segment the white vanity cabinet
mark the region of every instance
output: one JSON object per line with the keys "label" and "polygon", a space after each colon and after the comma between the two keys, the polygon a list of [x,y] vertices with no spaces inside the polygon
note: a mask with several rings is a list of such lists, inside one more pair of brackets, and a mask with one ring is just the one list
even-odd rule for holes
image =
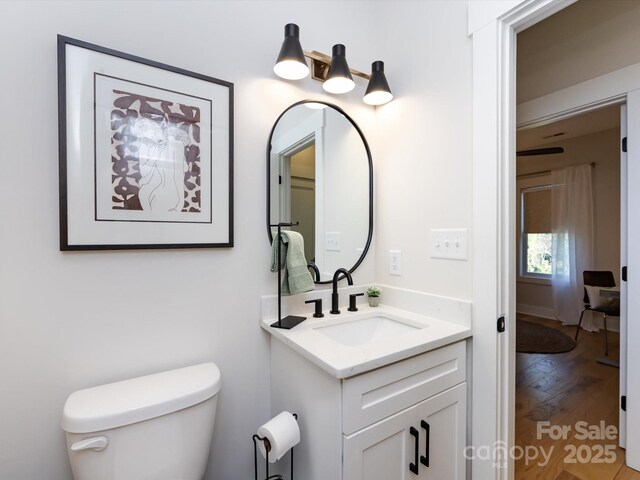
{"label": "white vanity cabinet", "polygon": [[406,479],[461,480],[465,479],[466,411],[466,344],[462,341],[351,377],[337,379],[272,337],[271,378],[272,414],[287,410],[298,414],[302,440],[294,452],[294,477],[309,480],[400,480]]}
{"label": "white vanity cabinet", "polygon": [[384,420],[344,438],[343,479],[356,480],[452,479],[465,479],[465,461],[463,455],[465,444],[466,383],[462,383]]}

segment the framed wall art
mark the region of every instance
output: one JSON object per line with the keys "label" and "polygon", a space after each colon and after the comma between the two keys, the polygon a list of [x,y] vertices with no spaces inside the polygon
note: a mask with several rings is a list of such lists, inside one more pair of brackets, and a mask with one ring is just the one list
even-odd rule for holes
{"label": "framed wall art", "polygon": [[58,36],[60,231],[60,250],[69,250],[233,247],[233,84],[214,78],[62,36]]}

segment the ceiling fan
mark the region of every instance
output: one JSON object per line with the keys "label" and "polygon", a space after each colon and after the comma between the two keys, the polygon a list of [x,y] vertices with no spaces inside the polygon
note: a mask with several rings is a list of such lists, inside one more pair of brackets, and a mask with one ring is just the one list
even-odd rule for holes
{"label": "ceiling fan", "polygon": [[517,156],[533,156],[542,155],[559,154],[564,153],[564,149],[561,147],[548,147],[544,148],[539,148],[535,149],[521,150],[516,152]]}

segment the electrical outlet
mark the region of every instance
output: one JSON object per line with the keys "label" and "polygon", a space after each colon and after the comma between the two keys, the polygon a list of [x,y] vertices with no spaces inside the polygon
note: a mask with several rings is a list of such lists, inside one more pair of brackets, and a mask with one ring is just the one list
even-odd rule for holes
{"label": "electrical outlet", "polygon": [[340,232],[325,232],[325,247],[326,251],[334,251],[338,252],[341,251]]}
{"label": "electrical outlet", "polygon": [[431,258],[462,260],[468,260],[468,234],[467,229],[432,229],[430,239],[430,254]]}
{"label": "electrical outlet", "polygon": [[390,260],[389,269],[389,273],[392,275],[402,276],[402,252],[399,250],[389,250],[389,262]]}

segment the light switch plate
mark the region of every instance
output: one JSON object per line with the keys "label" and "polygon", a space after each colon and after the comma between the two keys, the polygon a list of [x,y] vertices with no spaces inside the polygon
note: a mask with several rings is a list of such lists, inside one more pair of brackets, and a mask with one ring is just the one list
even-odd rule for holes
{"label": "light switch plate", "polygon": [[334,251],[338,252],[341,251],[340,236],[340,232],[325,232],[325,247],[326,251]]}
{"label": "light switch plate", "polygon": [[393,275],[402,276],[402,252],[399,250],[389,250],[389,274]]}
{"label": "light switch plate", "polygon": [[444,259],[463,260],[468,260],[468,233],[467,229],[432,229],[430,232],[430,258]]}

